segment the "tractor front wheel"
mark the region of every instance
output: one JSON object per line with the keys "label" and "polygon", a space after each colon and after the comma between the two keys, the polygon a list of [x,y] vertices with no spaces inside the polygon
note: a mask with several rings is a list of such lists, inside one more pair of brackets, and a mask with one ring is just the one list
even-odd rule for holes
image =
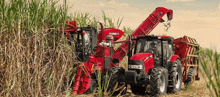
{"label": "tractor front wheel", "polygon": [[158,68],[154,68],[150,70],[150,92],[152,96],[160,95],[165,94],[166,94],[167,90],[168,82],[168,73],[167,69],[166,69],[162,67],[156,67]]}

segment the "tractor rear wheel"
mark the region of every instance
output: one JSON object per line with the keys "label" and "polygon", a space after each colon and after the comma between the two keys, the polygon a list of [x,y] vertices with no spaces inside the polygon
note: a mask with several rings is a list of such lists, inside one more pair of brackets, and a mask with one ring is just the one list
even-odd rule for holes
{"label": "tractor rear wheel", "polygon": [[166,94],[167,90],[168,80],[168,73],[167,69],[166,69],[162,67],[159,67],[151,69],[150,74],[150,92],[152,96],[163,95],[161,94]]}
{"label": "tractor rear wheel", "polygon": [[173,64],[170,69],[169,72],[169,77],[168,88],[168,92],[171,93],[175,93],[180,91],[181,90],[182,82],[182,66],[179,59],[177,59],[177,60],[173,62]]}
{"label": "tractor rear wheel", "polygon": [[131,85],[131,89],[133,94],[138,95],[144,95],[146,90],[146,87],[134,85]]}
{"label": "tractor rear wheel", "polygon": [[188,71],[187,78],[184,82],[185,85],[187,86],[189,83],[190,85],[193,79],[194,69],[195,68],[190,68]]}

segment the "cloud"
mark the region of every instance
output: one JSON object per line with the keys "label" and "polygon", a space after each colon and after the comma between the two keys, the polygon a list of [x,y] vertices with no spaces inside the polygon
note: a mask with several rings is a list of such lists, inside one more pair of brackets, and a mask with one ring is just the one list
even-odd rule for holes
{"label": "cloud", "polygon": [[220,5],[219,3],[218,9],[220,9]]}
{"label": "cloud", "polygon": [[[134,29],[140,25],[143,20],[145,20],[152,11],[152,10],[149,11],[145,9],[141,9],[134,7],[131,6],[127,3],[119,3],[114,1],[116,0],[107,0],[103,1],[91,0],[68,0],[67,2],[68,6],[73,6],[67,11],[70,13],[78,12],[81,13],[88,13],[92,16],[90,17],[95,17],[102,22],[102,11],[104,11],[107,17],[111,17],[115,23],[116,22],[118,18],[123,18],[123,23],[122,21],[121,27],[126,26],[126,27],[130,27],[133,29]],[[60,3],[64,2],[62,1],[64,0],[60,0]]]}
{"label": "cloud", "polygon": [[113,0],[107,0],[108,3],[115,3],[115,1]]}
{"label": "cloud", "polygon": [[196,1],[194,0],[166,0],[166,2],[181,2],[192,1]]}

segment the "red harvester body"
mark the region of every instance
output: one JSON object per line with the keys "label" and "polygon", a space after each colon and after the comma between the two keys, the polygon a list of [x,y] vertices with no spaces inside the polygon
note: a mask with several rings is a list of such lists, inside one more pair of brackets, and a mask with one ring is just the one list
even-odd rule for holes
{"label": "red harvester body", "polygon": [[[193,42],[180,38],[173,41],[173,37],[167,36],[148,36],[149,33],[162,21],[162,17],[167,13],[168,20],[172,20],[173,16],[173,11],[169,9],[163,7],[159,7],[155,9],[155,10],[125,41],[116,41],[121,38],[124,32],[118,29],[112,28],[103,28],[103,26],[100,22],[101,29],[99,32],[96,27],[76,27],[76,21],[67,21],[67,29],[63,30],[66,32],[66,36],[70,39],[76,34],[75,52],[76,60],[81,63],[74,64],[78,67],[72,91],[72,95],[87,93],[92,93],[95,86],[96,88],[98,83],[97,72],[95,71],[101,71],[102,75],[102,82],[106,79],[110,81],[108,90],[112,90],[118,82],[118,86],[121,86],[123,83],[128,84],[139,85],[137,86],[143,85],[147,87],[147,84],[139,83],[135,82],[140,82],[149,83],[150,77],[150,72],[155,68],[159,66],[161,68],[166,68],[166,70],[170,70],[168,68],[178,60],[181,59],[184,69],[184,74],[183,81],[186,80],[187,75],[187,71],[190,67],[194,67],[188,64],[194,64],[194,61],[198,61],[194,58],[187,58],[191,55],[188,54],[194,54],[193,49],[189,44]],[[136,53],[132,55],[133,48],[136,48],[134,52],[143,48],[138,48],[136,42],[141,40],[146,41],[146,45],[150,45],[147,43],[157,43],[161,49],[154,49],[150,48],[146,51]],[[136,69],[129,69],[126,73],[124,68],[117,66],[120,62],[126,55],[128,53],[128,67],[134,68]],[[114,50],[113,43],[122,43],[117,50]],[[136,89],[131,90],[137,94],[139,94],[135,91]],[[170,54],[164,53],[164,51],[170,52]],[[114,76],[110,77],[106,76],[107,71],[109,76]],[[134,77],[131,80],[127,77]],[[173,42],[175,45],[175,54],[174,51],[174,47]],[[183,39],[186,43],[182,44]],[[169,57],[164,57],[165,54]],[[155,92],[157,94],[163,94],[159,93]],[[156,57],[160,59],[155,59]],[[129,74],[134,74],[130,76]]]}

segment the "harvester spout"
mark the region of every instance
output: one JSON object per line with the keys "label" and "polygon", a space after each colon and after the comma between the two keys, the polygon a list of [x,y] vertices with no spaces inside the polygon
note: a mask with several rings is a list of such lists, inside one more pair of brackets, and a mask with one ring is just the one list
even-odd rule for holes
{"label": "harvester spout", "polygon": [[[156,8],[154,12],[150,14],[148,18],[144,21],[143,22],[132,34],[131,37],[138,37],[144,35],[148,35],[161,21],[162,18],[166,13],[167,15],[168,20],[172,20],[173,16],[173,11],[169,9],[167,9],[163,7],[159,7],[157,8]],[[119,59],[121,61],[124,57],[128,51],[128,47],[129,43],[127,42],[125,42],[120,45],[120,46],[115,52],[112,58],[114,59],[115,58]],[[135,43],[133,43],[132,48],[134,47]],[[129,38],[127,38],[126,41],[129,41]]]}

